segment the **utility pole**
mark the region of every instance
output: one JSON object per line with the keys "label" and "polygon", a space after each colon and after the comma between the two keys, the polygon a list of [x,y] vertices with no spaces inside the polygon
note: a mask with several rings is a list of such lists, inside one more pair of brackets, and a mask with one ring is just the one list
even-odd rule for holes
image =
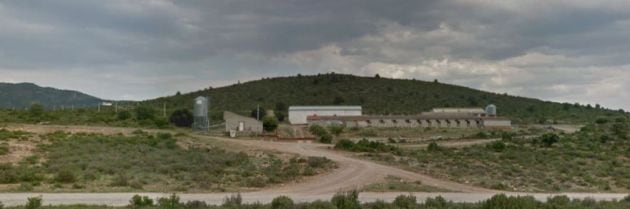
{"label": "utility pole", "polygon": [[257,120],[260,120],[260,116],[259,118],[260,114],[260,107],[258,103],[257,107],[256,112],[257,110]]}
{"label": "utility pole", "polygon": [[101,103],[98,103],[98,110],[96,111],[100,112],[101,108]]}

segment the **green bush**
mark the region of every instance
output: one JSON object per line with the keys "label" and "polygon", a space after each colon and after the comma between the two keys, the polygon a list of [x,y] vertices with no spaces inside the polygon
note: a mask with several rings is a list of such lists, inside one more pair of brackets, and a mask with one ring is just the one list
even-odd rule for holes
{"label": "green bush", "polygon": [[153,206],[154,204],[153,200],[146,196],[144,196],[134,195],[130,201],[130,205],[129,206],[133,208],[141,208]]}
{"label": "green bush", "polygon": [[187,109],[180,109],[175,111],[170,115],[169,119],[170,123],[171,123],[178,127],[188,127],[188,128],[192,127],[192,125],[194,121],[194,117],[192,113]]}
{"label": "green bush", "polygon": [[336,143],[335,148],[338,149],[355,152],[394,152],[396,153],[400,150],[396,147],[380,142],[374,141],[370,141],[366,139],[363,139],[356,143],[346,139],[342,139]]}
{"label": "green bush", "polygon": [[271,203],[271,209],[294,209],[294,203],[292,199],[286,196],[281,196],[274,198]]}
{"label": "green bush", "polygon": [[139,121],[148,120],[153,120],[155,117],[156,111],[152,108],[145,106],[139,106],[134,109],[136,115],[136,119]]}
{"label": "green bush", "polygon": [[334,135],[337,136],[339,136],[342,132],[343,134],[344,127],[340,125],[332,125],[328,127],[329,132]]}
{"label": "green bush", "polygon": [[57,174],[55,177],[55,181],[59,183],[73,183],[77,180],[76,177],[75,173],[73,172],[69,169],[61,169]]}
{"label": "green bush", "polygon": [[123,110],[117,113],[117,119],[122,121],[130,119],[132,116],[132,115],[129,111],[125,110]]}
{"label": "green bush", "polygon": [[340,209],[361,209],[361,205],[358,199],[359,192],[355,191],[351,191],[353,192],[338,193],[333,196],[331,200],[331,203]]}
{"label": "green bush", "polygon": [[431,142],[427,147],[427,151],[432,152],[436,151],[440,151],[441,149],[441,147],[435,142]]}
{"label": "green bush", "polygon": [[276,130],[278,126],[278,121],[275,117],[271,116],[267,116],[263,117],[263,129],[268,132],[271,132]]}
{"label": "green bush", "polygon": [[412,209],[416,208],[417,202],[417,200],[415,196],[411,195],[401,195],[397,197],[396,197],[394,201],[393,200],[393,205],[400,209]]}
{"label": "green bush", "polygon": [[506,145],[503,141],[495,141],[486,145],[487,148],[492,150],[496,152],[501,152],[505,150],[507,146]]}
{"label": "green bush", "polygon": [[545,147],[550,147],[554,144],[559,141],[560,137],[557,134],[553,133],[547,133],[543,135],[540,138],[541,141]]}
{"label": "green bush", "polygon": [[31,198],[27,198],[27,204],[25,206],[26,209],[39,209],[42,205],[42,198],[40,197],[29,197]]}
{"label": "green bush", "polygon": [[163,198],[159,198],[157,202],[158,202],[158,206],[163,209],[178,209],[183,208],[182,204],[180,202],[180,197],[175,194],[171,194],[169,197]]}

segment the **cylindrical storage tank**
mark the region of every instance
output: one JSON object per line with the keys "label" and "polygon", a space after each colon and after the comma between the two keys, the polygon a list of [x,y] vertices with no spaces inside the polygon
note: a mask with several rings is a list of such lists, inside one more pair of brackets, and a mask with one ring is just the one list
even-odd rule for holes
{"label": "cylindrical storage tank", "polygon": [[491,104],[486,107],[486,114],[490,116],[496,116],[497,114],[497,107],[495,105]]}
{"label": "cylindrical storage tank", "polygon": [[199,97],[195,98],[193,114],[194,118],[193,129],[201,131],[208,131],[210,123],[208,115],[209,105],[209,99],[205,97]]}
{"label": "cylindrical storage tank", "polygon": [[195,100],[194,110],[193,113],[194,117],[207,117],[208,113],[208,99],[205,97],[197,97]]}

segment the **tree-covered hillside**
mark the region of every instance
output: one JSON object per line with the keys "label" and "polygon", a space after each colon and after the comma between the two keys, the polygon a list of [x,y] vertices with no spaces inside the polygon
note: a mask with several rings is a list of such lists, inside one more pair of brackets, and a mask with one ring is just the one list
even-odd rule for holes
{"label": "tree-covered hillside", "polygon": [[210,88],[194,92],[147,101],[143,102],[160,108],[165,102],[169,108],[192,108],[192,100],[198,96],[208,96],[211,101],[211,110],[215,115],[224,110],[247,114],[258,105],[268,109],[273,109],[285,111],[288,106],[295,105],[363,105],[364,114],[416,114],[437,107],[484,107],[489,104],[497,104],[499,114],[510,117],[516,122],[581,122],[597,116],[620,114],[621,110],[609,110],[597,107],[574,104],[549,102],[536,99],[487,92],[459,86],[427,81],[381,78],[377,76],[373,77],[362,77],[332,73],[320,75],[269,78],[217,88]]}
{"label": "tree-covered hillside", "polygon": [[100,99],[77,91],[54,89],[56,88],[41,87],[31,83],[20,83],[16,84],[6,83],[0,83],[0,108],[21,108],[30,107],[32,104],[37,103],[49,108],[65,106],[65,107],[69,107],[73,106],[78,107],[96,106],[102,100]]}

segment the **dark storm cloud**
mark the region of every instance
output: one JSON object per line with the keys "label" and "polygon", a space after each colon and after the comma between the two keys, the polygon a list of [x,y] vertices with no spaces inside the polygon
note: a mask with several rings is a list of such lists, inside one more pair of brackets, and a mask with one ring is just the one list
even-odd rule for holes
{"label": "dark storm cloud", "polygon": [[[609,100],[596,92],[630,87],[628,82],[610,77],[628,76],[630,49],[630,3],[623,1],[579,1],[559,0],[540,2],[522,1],[448,0],[396,0],[392,1],[336,0],[303,1],[295,0],[196,0],[180,1],[158,0],[71,0],[49,1],[0,1],[0,69],[3,81],[34,81],[53,86],[83,90],[103,97],[132,99],[156,97],[175,92],[228,84],[233,82],[271,76],[334,71],[364,75],[382,74],[393,77],[433,79],[494,91],[501,91],[548,99],[586,102],[607,101],[611,107],[628,107],[626,99]],[[68,77],[82,82],[67,82]],[[55,76],[41,76],[47,73],[55,72]]]}

